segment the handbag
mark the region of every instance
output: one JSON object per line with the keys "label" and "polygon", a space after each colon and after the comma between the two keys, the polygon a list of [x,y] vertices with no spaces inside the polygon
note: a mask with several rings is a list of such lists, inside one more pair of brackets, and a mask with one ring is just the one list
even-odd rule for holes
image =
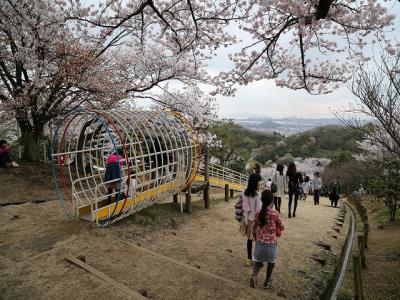
{"label": "handbag", "polygon": [[241,221],[243,217],[243,202],[242,197],[241,195],[235,205],[235,218],[238,222],[242,222]]}
{"label": "handbag", "polygon": [[278,184],[273,183],[271,185],[271,192],[273,193],[277,192],[277,188],[278,190],[277,185]]}

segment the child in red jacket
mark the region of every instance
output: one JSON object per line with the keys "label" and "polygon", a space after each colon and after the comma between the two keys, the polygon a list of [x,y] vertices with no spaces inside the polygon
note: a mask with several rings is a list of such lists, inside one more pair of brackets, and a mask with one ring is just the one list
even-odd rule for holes
{"label": "child in red jacket", "polygon": [[253,259],[255,262],[253,270],[253,274],[250,280],[250,287],[257,288],[257,276],[264,263],[267,265],[267,271],[263,287],[267,289],[271,287],[271,275],[276,262],[277,254],[277,237],[280,237],[284,228],[279,212],[272,209],[273,204],[273,196],[272,192],[268,190],[264,190],[261,195],[262,207],[260,212],[256,214],[253,225],[253,234],[256,245],[253,255]]}

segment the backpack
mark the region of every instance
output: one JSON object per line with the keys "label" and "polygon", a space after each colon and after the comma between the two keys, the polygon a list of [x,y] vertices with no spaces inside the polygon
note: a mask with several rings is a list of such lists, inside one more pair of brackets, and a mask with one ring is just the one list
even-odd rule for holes
{"label": "backpack", "polygon": [[238,222],[242,222],[241,221],[243,217],[243,200],[241,195],[235,205],[235,218]]}

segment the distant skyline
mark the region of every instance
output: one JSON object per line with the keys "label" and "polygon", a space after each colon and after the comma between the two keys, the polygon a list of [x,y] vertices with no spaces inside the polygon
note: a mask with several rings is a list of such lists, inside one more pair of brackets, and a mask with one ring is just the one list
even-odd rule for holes
{"label": "distant skyline", "polygon": [[230,97],[216,96],[219,107],[218,116],[221,118],[236,118],[246,116],[262,116],[274,118],[290,117],[303,118],[335,118],[334,112],[345,108],[349,103],[353,101],[354,97],[344,86],[330,94],[324,95],[311,95],[304,91],[297,91],[284,88],[276,87],[272,80],[262,80],[264,81],[254,82],[246,86],[239,87],[236,97]]}

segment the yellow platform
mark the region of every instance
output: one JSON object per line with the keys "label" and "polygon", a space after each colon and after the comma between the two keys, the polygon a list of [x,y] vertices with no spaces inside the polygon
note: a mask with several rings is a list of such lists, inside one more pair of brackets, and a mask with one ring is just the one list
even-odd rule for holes
{"label": "yellow platform", "polygon": [[92,221],[96,221],[96,217],[101,220],[108,218],[112,213],[115,209],[115,214],[117,214],[128,209],[132,206],[140,202],[154,199],[161,193],[174,189],[176,189],[178,185],[178,181],[173,181],[168,183],[167,183],[155,188],[150,189],[137,194],[135,197],[129,198],[125,200],[121,200],[117,203],[114,203],[100,208],[92,214]]}
{"label": "yellow platform", "polygon": [[[217,178],[210,177],[209,180],[211,186],[215,187],[224,188],[226,183],[227,184],[228,184],[230,189],[237,191],[241,191],[246,188],[244,187],[246,186],[236,183],[234,183]],[[205,180],[203,175],[196,175],[195,177],[195,181],[199,181],[200,182]]]}
{"label": "yellow platform", "polygon": [[[80,218],[91,219],[91,221],[107,219],[114,211],[114,215],[118,214],[122,211],[125,211],[134,205],[138,203],[150,200],[157,198],[158,195],[171,190],[176,189],[178,185],[178,181],[175,180],[157,187],[138,193],[135,197],[129,198],[125,200],[121,200],[117,203],[113,203],[103,207],[98,208],[96,212],[93,206],[93,212],[91,212],[90,206],[91,205],[79,208],[79,214]],[[227,183],[230,189],[237,191],[242,191],[245,187],[245,186],[216,178],[210,178],[210,185],[214,187],[224,188]],[[204,182],[204,175],[196,175],[194,181]]]}

